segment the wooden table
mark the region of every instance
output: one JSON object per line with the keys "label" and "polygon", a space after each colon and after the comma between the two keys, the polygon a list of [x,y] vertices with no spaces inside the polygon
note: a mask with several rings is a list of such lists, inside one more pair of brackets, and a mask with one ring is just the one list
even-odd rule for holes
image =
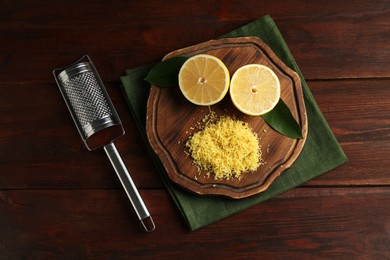
{"label": "wooden table", "polygon": [[[0,259],[71,259],[190,258],[194,256],[213,259],[249,257],[253,259],[297,258],[390,259],[390,12],[390,1],[297,1],[88,1],[27,1],[0,1]],[[214,38],[248,23],[269,13],[277,24],[306,79],[319,106],[349,159],[348,163],[301,186],[249,209],[193,232],[189,231],[162,183],[142,141],[121,92],[119,78],[127,69],[158,61],[168,52]],[[86,152],[52,76],[51,69],[71,63],[84,54],[89,54],[94,61],[124,124],[126,135],[117,142],[117,146],[158,226],[153,233],[144,233],[104,152]]]}

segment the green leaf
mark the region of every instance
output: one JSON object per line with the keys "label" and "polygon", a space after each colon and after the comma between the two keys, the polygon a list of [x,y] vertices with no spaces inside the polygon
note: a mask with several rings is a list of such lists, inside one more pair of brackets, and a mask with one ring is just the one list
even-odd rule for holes
{"label": "green leaf", "polygon": [[271,111],[267,113],[262,116],[266,123],[272,127],[276,131],[290,138],[299,139],[303,137],[300,125],[296,121],[288,107],[283,101],[284,100],[280,99],[277,105]]}
{"label": "green leaf", "polygon": [[148,73],[145,78],[146,81],[159,87],[167,87],[178,86],[178,75],[181,67],[188,58],[184,56],[176,56],[158,63],[154,66],[151,69]]}

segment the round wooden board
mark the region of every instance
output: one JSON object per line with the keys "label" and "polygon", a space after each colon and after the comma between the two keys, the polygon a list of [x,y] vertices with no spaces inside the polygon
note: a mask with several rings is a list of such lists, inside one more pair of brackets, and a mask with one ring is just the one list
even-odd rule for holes
{"label": "round wooden board", "polygon": [[[266,44],[256,37],[242,37],[213,40],[169,53],[164,59],[176,56],[191,56],[202,53],[213,55],[221,59],[227,66],[231,76],[241,66],[254,63],[268,66],[275,72],[281,82],[281,97],[290,109],[296,120],[301,125],[303,137],[302,139],[292,139],[279,134],[267,125],[261,117],[254,117],[245,115],[236,109],[232,103],[229,94],[219,103],[210,107],[196,106],[185,99],[178,87],[162,88],[151,86],[150,95],[148,99],[146,125],[148,140],[164,166],[169,177],[172,181],[189,190],[202,195],[221,195],[237,199],[244,198],[265,191],[276,178],[293,164],[302,150],[307,136],[308,126],[306,112],[300,80],[297,74],[286,66],[272,51]],[[262,155],[262,159],[265,164],[260,166],[256,171],[243,174],[240,180],[234,178],[227,180],[216,180],[213,176],[198,172],[197,168],[193,165],[192,158],[185,153],[189,150],[185,147],[186,140],[197,131],[199,123],[211,110],[216,112],[217,116],[228,115],[247,122],[260,139]]]}

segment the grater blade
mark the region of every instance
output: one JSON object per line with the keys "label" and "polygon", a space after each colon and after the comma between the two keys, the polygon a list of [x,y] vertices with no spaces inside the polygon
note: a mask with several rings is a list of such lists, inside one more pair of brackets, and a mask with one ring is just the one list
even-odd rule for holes
{"label": "grater blade", "polygon": [[[84,56],[77,62],[65,68],[58,69],[53,71],[54,76],[80,135],[88,150],[94,150],[116,139],[125,133],[118,115],[92,62],[88,56]],[[98,138],[91,138],[94,134],[111,127],[110,131],[106,130],[105,132],[111,132],[106,138],[99,138],[100,142],[94,140]]]}
{"label": "grater blade", "polygon": [[61,93],[72,116],[74,122],[84,143],[88,150],[92,150],[103,147],[135,211],[145,230],[149,232],[155,230],[155,225],[151,216],[142,199],[113,142],[117,138],[124,135],[124,129],[117,113],[106,91],[98,73],[90,58],[87,55],[82,57],[79,61],[67,67],[53,70],[53,74]]}

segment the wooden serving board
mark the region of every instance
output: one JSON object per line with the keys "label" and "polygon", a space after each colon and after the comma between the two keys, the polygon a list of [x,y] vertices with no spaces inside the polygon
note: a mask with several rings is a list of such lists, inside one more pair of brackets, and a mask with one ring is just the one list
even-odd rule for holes
{"label": "wooden serving board", "polygon": [[[202,195],[222,195],[237,199],[247,197],[265,191],[277,177],[294,163],[303,148],[307,136],[308,126],[306,112],[300,80],[297,74],[286,66],[272,51],[266,44],[256,37],[244,37],[213,40],[169,53],[164,59],[176,56],[191,56],[202,53],[213,55],[221,59],[228,68],[231,76],[241,66],[253,63],[266,65],[274,71],[280,80],[281,88],[281,97],[291,110],[295,118],[302,128],[303,139],[292,139],[279,134],[267,125],[262,118],[245,115],[235,108],[231,101],[229,94],[220,102],[210,107],[197,106],[187,101],[180,91],[179,87],[165,88],[151,86],[150,94],[147,105],[147,116],[146,120],[147,136],[152,147],[164,166],[169,177],[172,181],[189,190]],[[208,176],[203,173],[199,173],[197,169],[193,164],[192,158],[185,153],[189,151],[185,146],[186,140],[198,130],[198,124],[211,110],[216,112],[217,116],[228,115],[247,122],[260,139],[263,164],[254,172],[243,173],[240,180],[234,178],[227,180],[216,180],[212,175]]]}

